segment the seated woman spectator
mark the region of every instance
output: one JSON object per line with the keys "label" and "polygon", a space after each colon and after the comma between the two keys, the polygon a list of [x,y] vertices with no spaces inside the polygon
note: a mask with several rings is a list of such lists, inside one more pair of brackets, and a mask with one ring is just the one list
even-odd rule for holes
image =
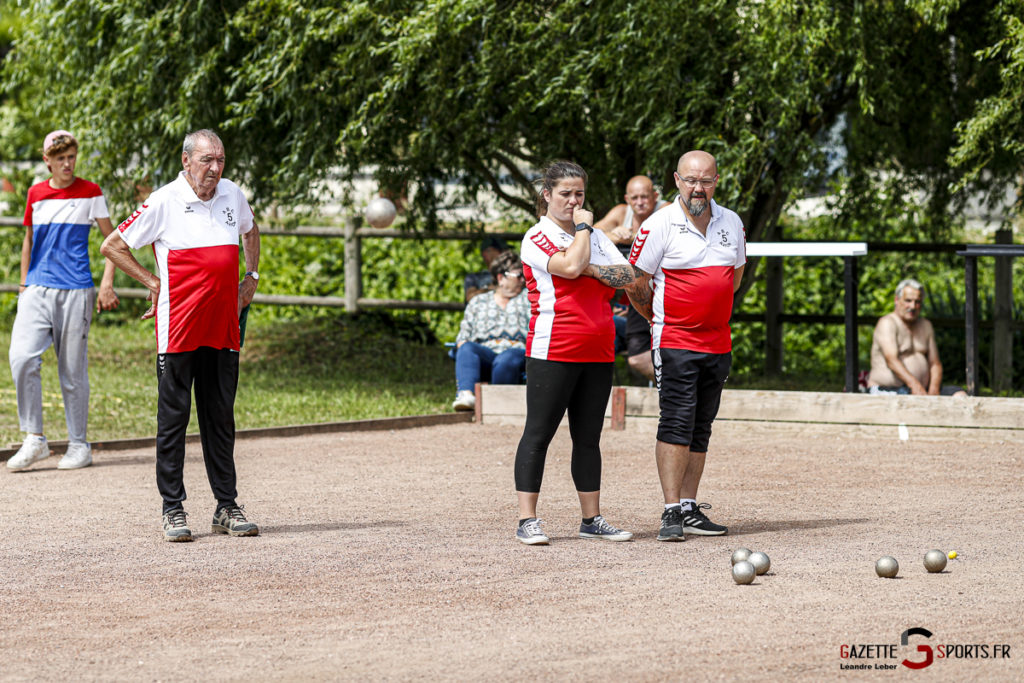
{"label": "seated woman spectator", "polygon": [[487,380],[495,384],[519,384],[525,368],[525,344],[530,318],[530,305],[525,291],[522,264],[518,255],[510,250],[498,255],[488,267],[496,283],[495,290],[475,297],[467,304],[456,342],[455,360],[456,366],[457,396],[452,405],[454,410],[472,410],[475,406],[475,383]]}

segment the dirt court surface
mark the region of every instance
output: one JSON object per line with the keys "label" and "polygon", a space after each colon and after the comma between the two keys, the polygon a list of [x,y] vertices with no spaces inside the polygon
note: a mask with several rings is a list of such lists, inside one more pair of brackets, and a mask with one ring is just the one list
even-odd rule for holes
{"label": "dirt court surface", "polygon": [[[255,539],[210,534],[213,506],[198,445],[189,445],[185,476],[194,543],[173,544],[162,541],[152,450],[96,453],[96,466],[80,471],[57,471],[55,456],[24,473],[0,472],[0,679],[7,680],[562,680],[1024,680],[1022,519],[1024,515],[1024,446],[1020,443],[935,441],[849,438],[823,427],[783,431],[769,425],[718,423],[701,489],[713,520],[730,525],[729,536],[672,543],[656,542],[661,503],[653,457],[654,430],[635,427],[604,434],[603,512],[613,524],[635,531],[633,543],[612,543],[577,539],[578,506],[569,474],[569,439],[562,429],[550,450],[539,509],[552,545],[528,548],[514,541],[513,456],[521,428],[476,424],[238,441],[239,501],[263,532]],[[772,569],[750,586],[735,586],[729,571],[732,550],[741,546],[769,553]],[[942,574],[927,574],[921,558],[931,547],[960,552]],[[899,579],[876,578],[873,562],[887,553],[900,561]],[[923,661],[930,647],[935,661],[921,672],[907,669],[902,660]],[[902,645],[899,636],[913,626],[931,631]],[[856,658],[841,657],[847,645],[875,645]]]}

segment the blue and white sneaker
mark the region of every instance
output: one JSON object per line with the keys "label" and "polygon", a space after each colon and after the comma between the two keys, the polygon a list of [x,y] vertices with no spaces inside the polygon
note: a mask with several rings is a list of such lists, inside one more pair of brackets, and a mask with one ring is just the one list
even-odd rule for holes
{"label": "blue and white sneaker", "polygon": [[543,532],[540,525],[542,520],[535,518],[528,518],[518,525],[516,533],[516,538],[521,542],[528,545],[548,545],[550,540]]}
{"label": "blue and white sneaker", "polygon": [[591,524],[581,523],[579,534],[580,538],[590,538],[601,539],[611,541],[630,541],[634,535],[630,532],[616,528],[607,523],[603,516],[597,515]]}

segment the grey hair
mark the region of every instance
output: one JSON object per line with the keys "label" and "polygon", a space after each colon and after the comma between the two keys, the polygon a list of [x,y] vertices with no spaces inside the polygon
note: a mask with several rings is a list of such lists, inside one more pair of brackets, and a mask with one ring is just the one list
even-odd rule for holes
{"label": "grey hair", "polygon": [[922,284],[916,280],[911,278],[907,278],[900,281],[897,286],[895,292],[895,298],[899,299],[903,291],[906,287],[910,287],[922,293],[922,298],[924,294],[924,288]]}
{"label": "grey hair", "polygon": [[223,149],[224,145],[217,133],[210,129],[200,129],[188,134],[184,139],[183,146],[183,153],[190,158],[198,140],[203,139],[217,143]]}

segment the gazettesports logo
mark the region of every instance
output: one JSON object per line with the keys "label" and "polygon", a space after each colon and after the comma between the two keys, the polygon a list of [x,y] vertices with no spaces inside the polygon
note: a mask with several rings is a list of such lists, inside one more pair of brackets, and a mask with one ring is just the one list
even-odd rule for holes
{"label": "gazettesports logo", "polygon": [[859,643],[841,644],[840,649],[840,670],[895,670],[901,666],[914,670],[929,668],[937,661],[955,659],[962,660],[966,659],[975,660],[985,659],[1006,660],[1010,658],[1010,645],[1005,643],[955,644],[946,643],[932,644],[933,632],[921,627],[912,627],[901,633],[898,643]]}

